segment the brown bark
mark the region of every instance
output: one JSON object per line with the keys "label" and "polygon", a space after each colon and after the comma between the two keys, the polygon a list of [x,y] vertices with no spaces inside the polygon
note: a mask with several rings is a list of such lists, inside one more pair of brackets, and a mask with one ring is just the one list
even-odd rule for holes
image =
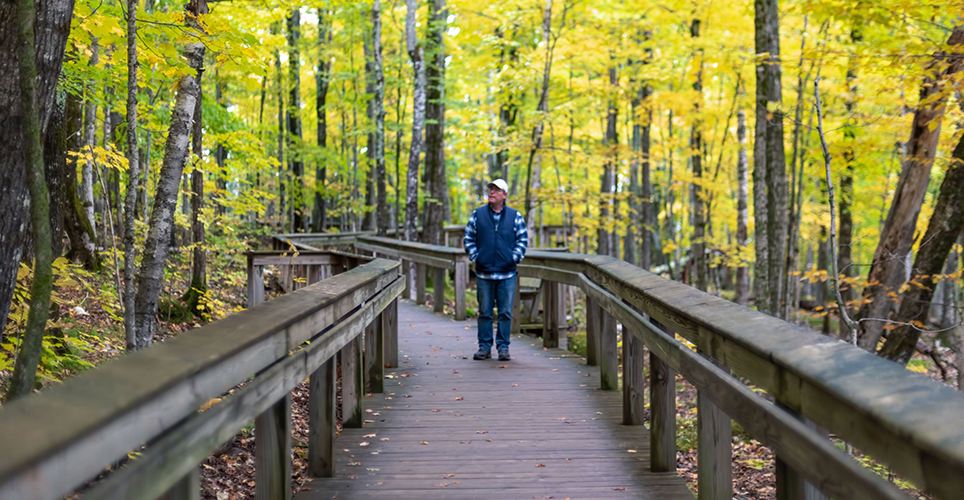
{"label": "brown bark", "polygon": [[[702,52],[698,49],[695,57],[699,58],[698,70],[693,85],[693,89],[698,96],[694,105],[694,120],[691,128],[690,147],[690,155],[693,178],[693,236],[691,245],[693,264],[693,284],[699,289],[704,291],[708,290],[708,272],[706,260],[706,222],[705,203],[702,183],[703,179],[702,154],[703,143],[702,138],[700,106],[702,91]],[[695,39],[700,37],[700,20],[694,19],[691,24],[691,37]]]}
{"label": "brown bark", "polygon": [[[886,219],[868,276],[868,285],[862,296],[862,305],[857,315],[860,320],[857,336],[857,344],[864,349],[873,352],[882,335],[884,325],[894,305],[890,297],[891,292],[896,293],[905,280],[905,259],[912,246],[918,217],[929,180],[931,167],[934,160],[949,91],[944,86],[961,67],[961,58],[959,54],[949,57],[943,52],[938,52],[932,65],[934,72],[925,78],[920,91],[919,104],[914,116],[910,138],[894,198]],[[948,45],[959,45],[964,43],[964,27],[956,27],[948,40]]]}
{"label": "brown bark", "polygon": [[964,136],[953,151],[951,164],[942,183],[936,204],[916,257],[912,271],[911,285],[901,298],[899,309],[893,320],[900,324],[887,335],[887,340],[879,352],[880,356],[905,365],[914,353],[929,312],[934,290],[950,251],[964,228]]}
{"label": "brown bark", "polygon": [[[23,105],[20,91],[19,62],[22,51],[17,32],[17,2],[1,2],[0,7],[0,30],[0,150],[4,151],[0,159],[0,184],[3,188],[3,194],[0,198],[0,329],[6,323],[10,303],[16,283],[16,277],[24,248],[21,243],[29,225],[25,207],[28,199],[27,174],[23,161],[25,150]],[[41,0],[36,7],[37,11],[34,40],[36,52],[38,120],[41,134],[45,134],[54,103],[57,81],[60,74],[73,6],[72,0]]]}
{"label": "brown bark", "polygon": [[332,38],[332,31],[330,25],[330,12],[325,9],[318,9],[318,42],[319,56],[318,69],[316,73],[316,89],[317,145],[324,153],[316,168],[314,197],[313,232],[325,232],[327,228],[327,192],[326,188],[327,176],[327,98],[330,82],[331,62],[327,55],[326,45],[330,45]]}

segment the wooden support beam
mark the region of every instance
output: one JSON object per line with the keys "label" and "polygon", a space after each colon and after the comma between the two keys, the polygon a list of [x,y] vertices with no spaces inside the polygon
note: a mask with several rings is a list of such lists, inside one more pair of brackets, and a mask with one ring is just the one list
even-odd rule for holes
{"label": "wooden support beam", "polygon": [[402,293],[402,298],[409,299],[413,298],[412,294],[413,292],[409,285],[414,277],[414,273],[412,269],[412,261],[405,259],[401,261],[402,265],[401,270],[405,277],[405,281],[406,285]]}
{"label": "wooden support beam", "polygon": [[349,428],[359,428],[363,426],[364,415],[363,398],[364,379],[362,355],[362,336],[360,335],[345,346],[340,352],[342,383],[342,406],[343,426]]}
{"label": "wooden support beam", "polygon": [[616,319],[608,312],[601,309],[601,315],[599,337],[598,363],[600,368],[601,389],[606,390],[618,390],[618,385],[617,332],[616,328],[617,324]]}
{"label": "wooden support beam", "polygon": [[200,475],[196,467],[176,483],[166,492],[158,497],[157,500],[200,500],[201,484],[200,479]]}
{"label": "wooden support beam", "polygon": [[543,298],[543,347],[550,348],[554,348],[559,347],[558,302],[558,284],[556,283],[543,280],[543,284],[545,291]]}
{"label": "wooden support beam", "polygon": [[335,358],[327,361],[310,376],[309,383],[309,423],[308,446],[308,473],[313,477],[332,477],[334,473],[334,443],[336,427],[336,383]]}
{"label": "wooden support beam", "polygon": [[627,330],[627,325],[623,325],[623,358],[623,402],[622,406],[623,412],[623,425],[644,425],[645,393],[645,346],[643,341]]}
{"label": "wooden support beam", "polygon": [[445,285],[446,269],[439,267],[434,267],[434,284],[433,289],[434,305],[434,312],[439,313],[444,313],[444,303],[445,299],[444,297]]}
{"label": "wooden support beam", "polygon": [[670,472],[676,470],[676,390],[675,380],[676,374],[672,367],[657,356],[650,350],[650,453],[651,472]]}
{"label": "wooden support beam", "polygon": [[423,306],[426,302],[426,265],[421,263],[416,263],[416,303]]}
{"label": "wooden support beam", "polygon": [[599,338],[601,326],[601,316],[602,312],[601,308],[595,299],[587,295],[586,298],[586,332],[587,354],[587,366],[598,366],[598,354]]}
{"label": "wooden support beam", "polygon": [[366,328],[365,335],[365,351],[364,355],[365,367],[365,393],[384,393],[384,341],[381,314]]}
{"label": "wooden support beam", "polygon": [[455,307],[455,320],[462,321],[466,319],[466,299],[467,285],[469,277],[469,266],[467,261],[461,261],[455,263],[455,289],[454,293]]}
{"label": "wooden support beam", "polygon": [[384,343],[384,353],[385,361],[384,366],[387,368],[397,368],[399,364],[399,349],[398,326],[398,299],[394,299],[381,314]]}
{"label": "wooden support beam", "polygon": [[511,333],[521,333],[522,329],[521,328],[522,321],[521,314],[521,294],[520,290],[521,286],[521,275],[517,273],[516,280],[516,284],[513,296],[512,318],[511,327]]}
{"label": "wooden support beam", "polygon": [[284,397],[255,419],[255,470],[256,486],[255,499],[260,500],[291,500],[291,473],[292,467],[290,455],[291,451],[291,398],[290,393]]}
{"label": "wooden support beam", "polygon": [[732,498],[732,465],[731,420],[723,411],[710,400],[703,390],[699,390],[697,394],[698,461],[699,471],[698,482],[699,500],[710,500],[724,498]]}

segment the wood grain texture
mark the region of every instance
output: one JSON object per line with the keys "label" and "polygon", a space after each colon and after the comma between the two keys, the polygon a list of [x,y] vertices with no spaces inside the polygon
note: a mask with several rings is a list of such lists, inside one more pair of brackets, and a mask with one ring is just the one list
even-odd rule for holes
{"label": "wood grain texture", "polygon": [[694,498],[675,473],[650,473],[647,457],[648,432],[642,426],[621,426],[620,394],[597,389],[599,372],[571,353],[557,349],[544,349],[538,339],[513,334],[511,362],[471,360],[477,347],[473,328],[434,314],[431,310],[403,301],[399,304],[400,368],[386,372],[386,393],[367,397],[364,429],[344,429],[336,439],[336,475],[330,479],[315,479],[296,495],[296,500],[372,498],[452,499],[547,498],[628,498],[678,500]]}

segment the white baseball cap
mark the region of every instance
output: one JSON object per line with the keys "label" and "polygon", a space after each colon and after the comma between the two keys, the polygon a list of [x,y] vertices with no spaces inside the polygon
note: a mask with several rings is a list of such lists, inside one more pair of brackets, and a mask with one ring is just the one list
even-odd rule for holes
{"label": "white baseball cap", "polygon": [[508,187],[506,181],[500,178],[492,181],[488,183],[487,187],[490,188],[494,186],[503,191],[507,193],[508,191]]}

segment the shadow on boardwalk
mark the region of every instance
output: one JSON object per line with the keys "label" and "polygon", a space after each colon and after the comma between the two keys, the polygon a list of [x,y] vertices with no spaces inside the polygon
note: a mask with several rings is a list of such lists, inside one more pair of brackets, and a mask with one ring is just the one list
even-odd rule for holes
{"label": "shadow on boardwalk", "polygon": [[300,500],[374,498],[413,499],[561,499],[612,498],[674,500],[694,498],[676,473],[649,473],[648,432],[644,426],[621,426],[621,395],[615,391],[600,391],[598,370],[565,350],[541,348],[541,340],[526,336],[513,336],[510,361],[475,361],[470,358],[477,349],[475,320],[458,322],[407,301],[399,301],[399,369],[386,370],[385,393],[365,397],[366,417],[364,429],[344,429],[336,440],[335,477],[310,481],[294,499]]}

